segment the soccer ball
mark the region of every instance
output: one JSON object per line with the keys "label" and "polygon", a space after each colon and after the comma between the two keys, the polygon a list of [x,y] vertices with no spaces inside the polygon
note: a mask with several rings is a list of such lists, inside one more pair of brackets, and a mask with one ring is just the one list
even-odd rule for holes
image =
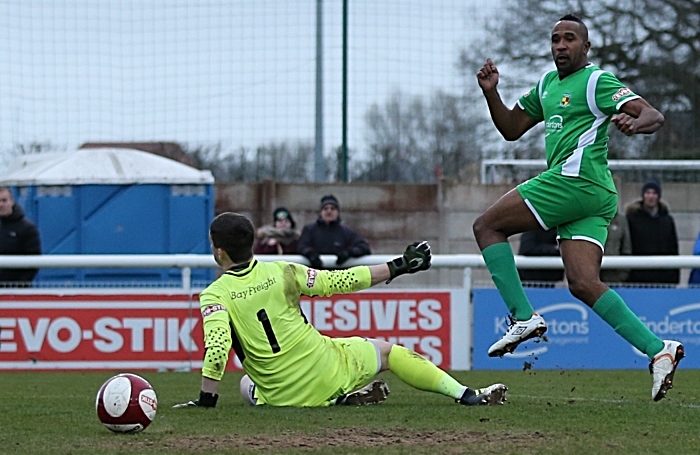
{"label": "soccer ball", "polygon": [[155,392],[149,383],[137,374],[123,373],[108,379],[101,387],[96,398],[96,409],[99,420],[110,430],[120,433],[137,433],[148,427],[154,418],[157,410],[157,398]]}

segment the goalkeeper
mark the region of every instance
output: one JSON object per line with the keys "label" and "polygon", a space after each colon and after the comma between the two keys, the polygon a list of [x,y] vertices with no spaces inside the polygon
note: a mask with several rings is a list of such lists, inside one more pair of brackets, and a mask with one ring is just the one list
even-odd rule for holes
{"label": "goalkeeper", "polygon": [[240,390],[245,402],[258,405],[311,407],[339,404],[358,405],[382,403],[389,392],[384,381],[371,381],[379,371],[390,370],[401,380],[418,389],[442,394],[464,405],[490,405],[503,403],[507,388],[501,383],[481,389],[472,389],[463,385],[426,359],[402,346],[383,341],[358,337],[332,338],[320,334],[306,319],[299,306],[300,296],[325,296],[362,290],[404,274],[427,270],[431,260],[430,247],[426,242],[414,243],[408,247],[403,255],[386,264],[354,267],[336,271],[317,270],[303,265],[283,261],[259,262],[252,255],[255,231],[252,223],[246,216],[228,212],[215,217],[210,227],[211,248],[217,262],[225,272],[199,295],[205,336],[205,351],[200,395],[198,399],[174,407],[216,407],[219,384],[224,374],[230,350],[234,349],[246,373],[241,380]]}

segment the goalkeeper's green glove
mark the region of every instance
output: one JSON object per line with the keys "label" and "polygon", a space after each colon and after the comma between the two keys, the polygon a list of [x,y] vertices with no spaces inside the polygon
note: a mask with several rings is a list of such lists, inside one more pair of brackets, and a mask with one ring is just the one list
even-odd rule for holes
{"label": "goalkeeper's green glove", "polygon": [[386,283],[390,282],[396,277],[408,273],[414,273],[423,270],[427,270],[431,264],[431,257],[430,246],[426,241],[421,242],[415,242],[408,246],[402,256],[394,259],[387,263],[390,273],[390,278]]}
{"label": "goalkeeper's green glove", "polygon": [[200,391],[200,395],[198,400],[190,401],[183,403],[174,405],[173,408],[177,409],[179,408],[194,407],[198,407],[211,408],[215,407],[218,400],[219,394],[213,394],[202,391]]}

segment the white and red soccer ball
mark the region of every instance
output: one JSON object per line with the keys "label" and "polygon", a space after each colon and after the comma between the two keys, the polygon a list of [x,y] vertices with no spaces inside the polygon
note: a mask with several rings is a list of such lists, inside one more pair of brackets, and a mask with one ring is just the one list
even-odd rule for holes
{"label": "white and red soccer ball", "polygon": [[108,379],[101,387],[96,398],[96,409],[99,420],[110,430],[120,433],[137,433],[148,427],[156,415],[157,407],[157,397],[151,385],[144,379],[138,375],[127,373],[122,373]]}

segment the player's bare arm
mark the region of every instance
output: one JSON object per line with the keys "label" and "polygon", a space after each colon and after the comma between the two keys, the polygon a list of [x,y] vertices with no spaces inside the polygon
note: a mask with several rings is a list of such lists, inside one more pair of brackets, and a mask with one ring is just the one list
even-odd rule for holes
{"label": "player's bare arm", "polygon": [[382,264],[369,266],[371,277],[371,286],[387,281],[391,278],[389,267],[386,263]]}
{"label": "player's bare arm", "polygon": [[626,103],[621,107],[622,113],[613,118],[612,122],[617,127],[619,131],[628,136],[636,134],[650,134],[655,132],[663,126],[665,119],[663,115],[642,98],[637,98]]}
{"label": "player's bare arm", "polygon": [[480,70],[476,73],[478,83],[481,88],[487,103],[491,117],[496,127],[503,137],[508,141],[515,141],[537,123],[531,118],[516,104],[513,109],[509,109],[503,102],[497,90],[499,78],[499,73],[497,68],[494,64],[491,59],[487,59],[485,63]]}

